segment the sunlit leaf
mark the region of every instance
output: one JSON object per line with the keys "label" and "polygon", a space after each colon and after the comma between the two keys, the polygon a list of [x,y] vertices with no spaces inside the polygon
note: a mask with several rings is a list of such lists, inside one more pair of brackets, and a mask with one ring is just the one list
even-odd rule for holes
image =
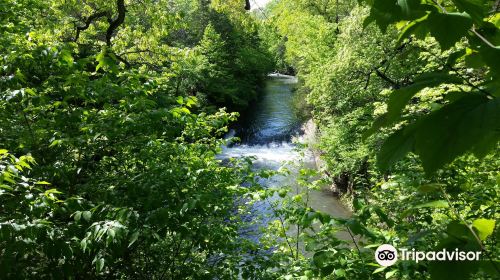
{"label": "sunlit leaf", "polygon": [[477,219],[473,221],[472,226],[476,229],[481,240],[486,240],[488,236],[490,236],[493,232],[495,228],[495,221],[496,220],[480,218],[482,219]]}

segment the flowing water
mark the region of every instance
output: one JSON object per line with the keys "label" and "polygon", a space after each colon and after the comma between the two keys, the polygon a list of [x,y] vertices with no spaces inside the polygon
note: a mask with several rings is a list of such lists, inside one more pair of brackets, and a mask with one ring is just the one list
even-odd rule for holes
{"label": "flowing water", "polygon": [[[268,80],[265,89],[261,98],[248,112],[244,113],[237,126],[229,133],[228,137],[236,136],[240,138],[241,142],[224,148],[220,158],[242,157],[249,156],[254,157],[253,166],[257,169],[277,169],[287,162],[301,162],[305,167],[314,168],[315,164],[313,155],[307,152],[303,155],[296,151],[291,138],[300,138],[302,123],[295,113],[293,107],[293,88],[296,81],[296,77],[281,75],[271,75]],[[312,208],[329,214],[335,217],[347,217],[349,213],[331,193],[326,191],[313,191],[309,196],[309,204]],[[261,183],[267,186],[273,186],[294,185],[296,175],[293,171],[289,176],[276,176],[270,179],[262,180]],[[271,212],[270,206],[266,201],[253,206],[254,216],[265,216]],[[265,217],[261,223],[266,223]],[[279,199],[278,196],[272,199]]]}

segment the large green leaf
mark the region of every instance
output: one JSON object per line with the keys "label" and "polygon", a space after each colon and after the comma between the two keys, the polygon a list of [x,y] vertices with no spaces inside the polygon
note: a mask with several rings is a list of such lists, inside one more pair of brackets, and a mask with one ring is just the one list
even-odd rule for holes
{"label": "large green leaf", "polygon": [[379,167],[384,170],[401,158],[414,148],[415,153],[419,155],[426,173],[430,174],[466,152],[474,152],[478,157],[482,157],[495,146],[500,138],[500,98],[490,98],[481,94],[470,94],[431,113],[415,123],[405,127],[391,135],[384,143],[378,155],[377,162]]}
{"label": "large green leaf", "polygon": [[426,22],[428,18],[428,14],[427,14],[422,17],[415,20],[406,25],[402,31],[401,31],[399,36],[398,39],[398,44],[401,44],[403,40],[407,38],[412,34],[416,36],[418,38],[422,39],[428,34],[429,30],[427,27]]}
{"label": "large green leaf", "polygon": [[389,98],[388,105],[388,112],[380,117],[374,124],[367,133],[370,134],[374,132],[381,127],[390,125],[399,119],[401,112],[414,95],[423,89],[429,87],[434,87],[446,83],[458,83],[462,81],[458,77],[451,75],[446,72],[435,72],[431,73],[425,73],[415,79],[411,85],[398,89],[392,92]]}
{"label": "large green leaf", "polygon": [[413,20],[413,19],[422,17],[425,13],[424,8],[425,6],[421,4],[421,0],[398,0],[397,3],[400,7],[401,11],[401,15],[402,19],[407,20]]}
{"label": "large green leaf", "polygon": [[471,16],[476,22],[480,22],[485,16],[487,12],[489,7],[488,8],[485,4],[486,1],[478,0],[453,0],[456,6],[461,12],[465,12]]}
{"label": "large green leaf", "polygon": [[393,23],[397,21],[401,18],[402,13],[401,8],[396,1],[392,0],[374,0],[370,13],[369,17],[367,17],[363,25],[366,26],[371,22],[375,21],[376,23],[383,32],[385,32],[389,24]]}
{"label": "large green leaf", "polygon": [[481,240],[485,240],[487,237],[493,233],[495,226],[495,220],[481,218],[476,220],[472,222],[473,227],[477,230],[479,237]]}
{"label": "large green leaf", "polygon": [[493,48],[489,46],[483,45],[479,51],[483,61],[490,67],[490,69],[494,75],[494,76],[498,77],[499,74],[500,76],[500,47]]}
{"label": "large green leaf", "polygon": [[366,19],[363,26],[365,26],[372,22],[376,22],[376,23],[384,33],[390,24],[395,23],[402,20],[413,20],[422,17],[426,14],[426,9],[429,6],[422,5],[420,0],[374,0],[371,4],[371,8],[370,15]]}
{"label": "large green leaf", "polygon": [[[440,251],[446,248],[448,252],[455,251],[455,249],[468,252],[471,251],[480,251],[481,249],[468,227],[458,221],[451,221],[447,226],[445,238],[441,239],[438,246],[433,251]],[[442,279],[470,279],[470,275],[478,270],[479,266],[479,262],[465,261],[434,261],[429,263],[429,271],[431,275],[431,279],[441,280]]]}
{"label": "large green leaf", "polygon": [[413,150],[415,141],[414,133],[415,133],[416,126],[414,124],[406,127],[402,129],[397,131],[385,140],[377,156],[377,163],[378,167],[382,170],[387,170],[389,167],[402,158],[409,152]]}
{"label": "large green leaf", "polygon": [[481,94],[470,94],[470,95],[460,99],[430,114],[421,121],[416,132],[415,145],[416,153],[420,156],[425,170],[428,174],[432,173],[446,164],[451,162],[457,157],[468,151],[476,152],[477,156],[482,156],[493,147],[498,141],[500,134],[500,98],[491,99]]}
{"label": "large green leaf", "polygon": [[428,27],[432,36],[438,41],[442,49],[446,50],[450,48],[456,44],[462,37],[466,36],[469,30],[472,26],[473,22],[471,18],[468,14],[464,13],[444,13],[432,12],[429,16],[427,21],[428,23]]}

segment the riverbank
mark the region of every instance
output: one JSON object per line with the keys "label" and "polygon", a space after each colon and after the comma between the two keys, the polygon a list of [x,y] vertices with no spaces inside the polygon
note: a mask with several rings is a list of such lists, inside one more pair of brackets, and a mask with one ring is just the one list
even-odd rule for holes
{"label": "riverbank", "polygon": [[[294,140],[302,144],[306,145],[309,152],[310,152],[315,169],[321,173],[323,177],[328,177],[328,173],[325,169],[325,162],[321,159],[322,151],[318,147],[319,136],[319,132],[318,128],[313,119],[309,119],[301,125],[301,135]],[[342,192],[336,186],[332,183],[329,185],[325,185],[320,191],[332,197],[336,200],[341,202],[342,206],[346,208],[349,213],[353,211],[352,207],[349,206],[352,205],[352,196]]]}

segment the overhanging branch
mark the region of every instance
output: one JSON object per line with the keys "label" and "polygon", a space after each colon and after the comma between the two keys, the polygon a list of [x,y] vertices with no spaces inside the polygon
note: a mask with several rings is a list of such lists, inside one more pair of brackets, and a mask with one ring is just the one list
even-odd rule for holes
{"label": "overhanging branch", "polygon": [[115,30],[124,22],[126,10],[124,2],[124,0],[117,0],[117,5],[118,15],[116,19],[112,20],[111,17],[108,17],[109,26],[106,32],[106,42],[107,46],[111,46],[111,39]]}
{"label": "overhanging branch", "polygon": [[118,15],[114,20],[112,17],[112,13],[109,11],[104,11],[98,12],[86,18],[83,26],[76,26],[76,33],[73,42],[77,42],[82,31],[88,29],[93,22],[98,19],[103,17],[107,17],[109,25],[106,31],[106,45],[111,47],[111,40],[117,28],[123,23],[125,19],[126,9],[125,5],[124,0],[117,0],[116,2]]}
{"label": "overhanging branch", "polygon": [[107,16],[107,12],[103,11],[102,12],[98,12],[90,16],[85,20],[85,24],[82,26],[77,26],[76,29],[76,33],[73,41],[76,42],[79,38],[81,31],[83,31],[89,28],[91,23],[99,18]]}
{"label": "overhanging branch", "polygon": [[396,89],[400,88],[400,84],[391,79],[383,73],[381,72],[377,69],[375,69],[375,73],[381,78],[391,84],[394,89]]}

